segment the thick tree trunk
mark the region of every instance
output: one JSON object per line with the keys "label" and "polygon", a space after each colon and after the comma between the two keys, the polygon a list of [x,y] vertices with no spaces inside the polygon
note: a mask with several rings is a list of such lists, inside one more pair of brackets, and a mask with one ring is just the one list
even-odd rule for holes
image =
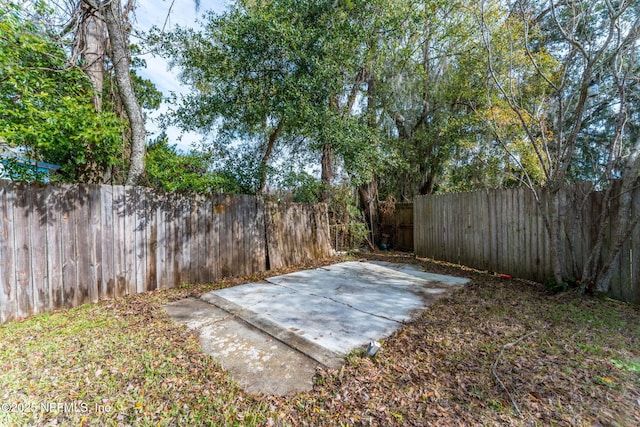
{"label": "thick tree trunk", "polygon": [[[104,83],[104,62],[106,54],[108,35],[104,19],[100,11],[82,2],[79,6],[80,20],[76,40],[76,53],[82,60],[82,68],[92,84],[93,92],[92,101],[96,112],[100,113],[102,109],[102,98]],[[84,183],[102,183],[106,165],[97,162],[94,158],[95,147],[85,143],[85,162],[77,165],[77,179]]]}
{"label": "thick tree trunk", "polygon": [[267,175],[267,171],[268,163],[272,153],[275,143],[279,137],[283,129],[284,123],[281,119],[276,128],[272,130],[268,137],[265,151],[261,160],[260,169],[260,179],[258,191],[258,194],[263,194],[266,186]]}
{"label": "thick tree trunk", "polygon": [[111,58],[113,63],[119,95],[125,110],[131,130],[131,151],[129,172],[126,181],[126,185],[133,185],[137,184],[144,172],[144,160],[146,144],[146,133],[141,106],[138,102],[134,91],[130,72],[129,49],[123,19],[121,4],[120,0],[113,0],[102,2],[95,0],[82,0],[95,10],[102,12],[109,35]]}
{"label": "thick tree trunk", "polygon": [[380,223],[379,219],[378,190],[377,180],[374,174],[370,182],[362,184],[358,187],[358,191],[361,207],[361,211],[364,215],[368,223],[371,234],[371,243],[375,246],[375,242],[379,240],[377,235]]}
{"label": "thick tree trunk", "polygon": [[433,193],[435,185],[435,178],[434,174],[430,173],[429,174],[420,187],[419,191],[420,195],[428,195]]}
{"label": "thick tree trunk", "polygon": [[94,91],[93,101],[96,112],[102,112],[102,99],[104,83],[104,62],[106,54],[108,35],[105,22],[103,17],[99,11],[90,7],[86,4],[81,4],[82,23],[79,32],[78,49],[80,54],[83,59],[83,70],[89,78],[92,84]]}
{"label": "thick tree trunk", "polygon": [[322,148],[321,169],[321,177],[322,187],[321,202],[325,203],[329,201],[331,197],[331,185],[333,178],[334,174],[333,170],[334,156],[333,148],[330,143],[325,143]]}

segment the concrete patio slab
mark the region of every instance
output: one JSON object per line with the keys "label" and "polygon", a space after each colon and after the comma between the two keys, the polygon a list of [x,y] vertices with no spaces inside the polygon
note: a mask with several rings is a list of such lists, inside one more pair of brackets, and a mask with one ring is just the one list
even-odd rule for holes
{"label": "concrete patio slab", "polygon": [[285,344],[272,336],[250,325],[233,315],[215,306],[195,298],[188,298],[166,305],[165,309],[174,320],[198,332],[203,352],[210,355],[249,393],[272,395],[288,395],[311,390],[318,362]]}
{"label": "concrete patio slab", "polygon": [[[282,382],[282,376],[277,369],[269,366],[269,360],[284,360],[289,357],[289,368],[301,363],[302,371],[295,374],[297,383],[309,388],[317,363],[337,368],[350,351],[389,336],[404,323],[416,317],[433,301],[464,285],[468,279],[431,274],[407,265],[378,262],[346,262],[313,270],[308,270],[269,278],[263,281],[210,292],[201,296],[201,299],[175,303],[167,308],[172,317],[199,331],[204,351],[210,354],[231,370],[234,377],[246,366],[247,371],[260,373],[262,382]],[[253,384],[251,375],[245,376],[246,382],[241,375],[238,381],[250,390],[273,394],[287,394],[301,390],[288,385],[266,387]],[[240,362],[240,366],[234,366],[228,358]],[[207,320],[207,312],[211,312],[211,321]],[[268,378],[272,369],[274,373],[271,379]]]}

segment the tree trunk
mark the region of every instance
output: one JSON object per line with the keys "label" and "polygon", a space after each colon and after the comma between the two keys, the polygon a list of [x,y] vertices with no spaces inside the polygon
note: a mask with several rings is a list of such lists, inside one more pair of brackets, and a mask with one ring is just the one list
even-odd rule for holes
{"label": "tree trunk", "polygon": [[[601,224],[594,252],[590,257],[583,270],[583,289],[588,292],[607,292],[610,287],[610,281],[614,265],[618,258],[623,245],[639,222],[638,216],[632,217],[633,191],[639,185],[638,174],[640,167],[640,157],[635,149],[629,156],[629,160],[626,165],[624,174],[619,185],[607,191],[601,214],[608,220]],[[602,261],[601,249],[604,245],[605,233],[610,220],[612,233],[610,243],[607,247],[607,257]],[[617,198],[617,203],[610,203],[613,198]],[[616,208],[615,212],[611,210],[612,205]],[[636,146],[640,147],[640,137]]]}
{"label": "tree trunk", "polygon": [[[104,83],[104,62],[106,54],[108,33],[104,19],[100,11],[82,2],[79,6],[80,21],[75,42],[75,49],[77,54],[82,60],[82,68],[92,84],[93,91],[92,102],[97,113],[102,112],[102,98]],[[77,180],[84,183],[102,183],[105,167],[94,159],[95,147],[84,142],[85,156],[85,163],[77,165]]]}
{"label": "tree trunk", "polygon": [[378,189],[377,180],[374,174],[371,181],[358,186],[358,191],[361,207],[361,211],[367,220],[371,234],[371,243],[375,246],[375,242],[379,240],[377,234],[379,230],[379,223]]}
{"label": "tree trunk", "polygon": [[331,195],[331,185],[334,175],[333,170],[334,154],[332,145],[328,143],[325,143],[322,148],[321,169],[321,177],[322,187],[321,202],[327,203],[330,199]]}
{"label": "tree trunk", "polygon": [[263,194],[266,186],[267,174],[267,168],[268,164],[273,148],[283,129],[284,123],[281,119],[276,128],[272,130],[268,137],[265,152],[262,158],[260,166],[260,181],[259,183],[258,194]]}
{"label": "tree trunk", "polygon": [[79,31],[78,50],[84,62],[83,70],[89,78],[94,89],[93,102],[96,112],[102,112],[102,99],[104,83],[104,63],[107,47],[107,41],[108,35],[105,22],[101,13],[97,10],[92,8],[86,4],[81,4],[82,23]]}
{"label": "tree trunk", "polygon": [[433,193],[435,184],[435,178],[434,174],[430,172],[426,178],[423,182],[419,190],[420,195],[428,195]]}
{"label": "tree trunk", "polygon": [[146,133],[142,111],[134,92],[130,71],[129,50],[123,19],[121,4],[120,0],[113,0],[102,2],[95,0],[82,0],[94,9],[103,13],[109,35],[109,39],[111,47],[111,58],[113,63],[119,95],[125,110],[131,130],[131,151],[129,172],[126,181],[126,185],[133,185],[137,184],[144,172],[144,160],[146,144]]}

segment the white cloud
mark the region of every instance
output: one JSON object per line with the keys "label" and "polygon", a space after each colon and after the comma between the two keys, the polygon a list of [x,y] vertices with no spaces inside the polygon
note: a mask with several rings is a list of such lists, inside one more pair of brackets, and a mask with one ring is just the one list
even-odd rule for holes
{"label": "white cloud", "polygon": [[[168,30],[178,25],[185,27],[198,27],[197,19],[204,13],[211,10],[221,14],[227,6],[226,0],[200,1],[200,10],[196,12],[194,0],[166,0],[162,1],[146,0],[139,0],[136,12],[136,27],[142,31],[146,31],[154,26]],[[138,71],[140,75],[152,81],[165,96],[169,96],[171,92],[182,93],[187,92],[187,88],[180,84],[177,77],[177,70],[169,70],[168,63],[164,58],[155,57],[149,53],[142,56],[147,63],[147,67]],[[179,148],[186,150],[190,148],[191,144],[200,140],[202,136],[193,132],[185,133],[176,128],[169,128],[167,132],[170,142],[178,144]],[[154,118],[160,114],[168,111],[168,107],[164,102],[159,112],[151,114],[147,122],[147,126],[150,136],[157,135],[159,131],[157,122]]]}

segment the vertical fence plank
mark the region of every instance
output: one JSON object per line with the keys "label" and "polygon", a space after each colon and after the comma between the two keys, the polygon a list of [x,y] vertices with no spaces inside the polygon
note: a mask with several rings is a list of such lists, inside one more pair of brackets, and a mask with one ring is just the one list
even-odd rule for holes
{"label": "vertical fence plank", "polygon": [[431,237],[430,234],[429,207],[426,197],[422,196],[423,197],[416,197],[414,201],[418,203],[414,205],[414,216],[417,230],[414,234],[414,244],[417,256],[426,257],[427,251],[426,247]]}
{"label": "vertical fence plank", "polygon": [[64,308],[70,308],[78,305],[77,284],[78,280],[77,263],[78,255],[76,237],[76,227],[75,208],[78,190],[76,185],[63,185],[64,191],[62,195],[63,210],[62,213],[62,236],[63,280],[63,290]]}
{"label": "vertical fence plank", "polygon": [[88,299],[92,302],[96,302],[100,299],[99,292],[99,283],[102,282],[102,246],[101,244],[103,231],[101,227],[101,186],[97,185],[90,185],[88,188],[87,200],[88,198],[88,233],[89,253],[90,259],[89,270],[87,278],[88,292]]}
{"label": "vertical fence plank", "polygon": [[174,261],[174,281],[176,287],[184,282],[183,275],[185,260],[184,262],[183,243],[183,197],[178,194],[173,194],[173,220],[174,224],[173,235],[173,242],[175,254]]}
{"label": "vertical fence plank", "polygon": [[252,228],[252,242],[251,249],[252,269],[252,273],[260,272],[265,270],[264,261],[265,263],[265,231],[264,202],[262,197],[255,197],[253,205],[253,217],[254,225]]}
{"label": "vertical fence plank", "polygon": [[31,210],[31,190],[28,183],[17,183],[15,189],[16,193],[13,218],[14,224],[15,247],[16,253],[15,263],[16,269],[17,301],[17,314],[19,318],[23,318],[33,314],[33,303],[32,260],[30,232],[31,232],[30,224]]}
{"label": "vertical fence plank", "polygon": [[432,248],[435,243],[435,220],[434,216],[436,213],[433,202],[434,199],[423,196],[423,213],[425,220],[425,224],[426,230],[424,230],[426,237],[423,248],[423,256],[428,257],[432,257],[434,256]]}
{"label": "vertical fence plank", "polygon": [[224,239],[224,253],[221,248],[222,263],[222,276],[228,276],[233,273],[233,260],[234,244],[233,221],[236,210],[236,206],[233,202],[233,198],[229,196],[225,196],[225,204],[227,207],[225,212],[224,223],[225,238]]}
{"label": "vertical fence plank", "polygon": [[482,246],[481,258],[478,259],[475,267],[481,269],[486,269],[491,259],[490,245],[491,227],[490,229],[489,213],[488,190],[485,189],[478,192],[480,199],[480,203],[478,211],[481,213],[481,224],[477,224],[481,227],[479,238],[480,236],[480,243]]}
{"label": "vertical fence plank", "polygon": [[491,222],[492,220],[492,235],[491,239],[492,247],[492,270],[496,272],[501,269],[500,261],[501,251],[499,245],[500,243],[501,227],[499,212],[500,214],[500,206],[501,201],[498,196],[498,191],[494,189],[491,192],[491,201],[493,208]]}
{"label": "vertical fence plank", "polygon": [[429,229],[429,234],[428,245],[426,253],[428,257],[436,258],[437,254],[435,249],[439,243],[439,217],[440,213],[437,207],[437,198],[433,198],[429,197],[427,200],[427,205]]}
{"label": "vertical fence plank", "polygon": [[146,243],[145,246],[145,289],[149,291],[159,289],[159,285],[158,262],[157,258],[158,254],[158,222],[157,217],[158,201],[159,195],[155,192],[149,191],[145,191],[145,228]]}
{"label": "vertical fence plank", "polygon": [[440,252],[442,259],[449,261],[450,260],[448,246],[448,236],[446,224],[448,223],[448,215],[449,213],[445,201],[447,197],[446,195],[441,195],[436,198],[438,207],[438,210],[442,213],[437,217],[438,223],[438,234],[437,239],[439,243],[437,247],[436,246],[436,251]]}
{"label": "vertical fence plank", "polygon": [[72,208],[73,209],[76,223],[76,233],[77,255],[76,259],[77,273],[77,304],[82,304],[90,302],[89,293],[89,278],[92,272],[91,266],[95,263],[95,259],[92,259],[91,247],[89,233],[85,230],[90,230],[89,215],[89,195],[88,186],[84,185],[80,186],[76,186],[76,195],[75,202]]}
{"label": "vertical fence plank", "polygon": [[250,212],[251,208],[250,196],[241,196],[242,206],[239,215],[239,223],[241,234],[241,242],[239,248],[241,264],[241,268],[240,269],[241,275],[247,275],[251,273],[250,249],[252,226],[249,219],[248,214]]}
{"label": "vertical fence plank", "polygon": [[31,187],[31,197],[32,211],[30,216],[31,240],[31,247],[32,269],[31,269],[33,288],[33,309],[34,313],[41,313],[47,310],[51,304],[50,295],[51,297],[47,263],[47,187],[40,184],[33,184]]}
{"label": "vertical fence plank", "polygon": [[191,278],[190,274],[191,270],[191,238],[192,240],[190,225],[190,205],[189,201],[186,197],[182,197],[181,200],[182,207],[181,208],[181,224],[180,237],[182,248],[182,264],[181,281],[185,283],[191,283]]}
{"label": "vertical fence plank", "polygon": [[163,285],[165,289],[171,288],[175,286],[175,247],[172,240],[174,235],[173,202],[173,198],[171,194],[165,194],[163,197],[163,209],[164,217],[163,219],[165,227],[165,241],[164,245],[165,259],[165,273],[164,275],[165,279]]}
{"label": "vertical fence plank", "polygon": [[514,277],[517,273],[518,257],[523,255],[521,251],[520,238],[520,225],[517,220],[519,206],[518,201],[518,191],[516,187],[509,190],[507,197],[506,212],[507,223],[506,226],[508,239],[507,244],[507,257],[508,263],[507,268]]}
{"label": "vertical fence plank", "polygon": [[240,217],[242,198],[236,197],[232,200],[233,206],[233,214],[231,217],[232,241],[231,266],[231,271],[241,271],[241,268],[236,270],[233,266],[241,267],[242,263],[241,255],[240,253],[242,237],[242,231],[240,228]]}
{"label": "vertical fence plank", "polygon": [[520,259],[519,267],[517,273],[518,277],[523,277],[527,272],[531,271],[533,264],[532,259],[534,255],[531,249],[531,234],[530,222],[528,216],[528,212],[531,212],[532,208],[531,201],[531,192],[527,189],[521,187],[518,191],[519,207],[517,218],[517,220],[521,228],[521,237],[523,248],[523,253]]}
{"label": "vertical fence plank", "polygon": [[17,302],[16,297],[14,229],[13,217],[15,192],[13,184],[7,181],[0,180],[0,322],[5,322],[17,318]]}
{"label": "vertical fence plank", "polygon": [[427,237],[425,241],[424,252],[424,256],[427,257],[435,258],[435,254],[432,248],[433,248],[436,243],[436,220],[435,216],[438,212],[435,205],[435,198],[423,196],[425,201],[424,209],[427,227]]}
{"label": "vertical fence plank", "polygon": [[633,301],[632,271],[632,251],[630,238],[626,239],[621,248],[618,258],[619,263],[618,264],[619,271],[618,282],[620,286],[619,298],[624,301]]}
{"label": "vertical fence plank", "polygon": [[202,283],[200,271],[198,253],[200,249],[200,233],[198,227],[199,203],[199,198],[195,196],[191,198],[190,205],[189,231],[191,235],[190,256],[191,261],[190,266],[190,280],[194,283]]}
{"label": "vertical fence plank", "polygon": [[467,193],[469,203],[462,203],[464,224],[461,243],[459,242],[461,253],[461,264],[472,266],[475,264],[475,261],[479,247],[476,237],[476,231],[473,225],[473,218],[474,214],[472,209],[477,209],[478,205],[477,197],[477,193]]}
{"label": "vertical fence plank", "polygon": [[126,257],[127,255],[126,247],[127,241],[125,224],[127,219],[126,198],[124,186],[112,186],[113,201],[114,243],[114,271],[116,279],[115,281],[114,296],[119,297],[126,295],[127,291]]}
{"label": "vertical fence plank", "polygon": [[423,197],[416,197],[414,202],[418,202],[414,206],[414,216],[416,224],[416,230],[414,233],[414,244],[417,255],[421,257],[427,257],[427,251],[426,247],[431,237],[430,234],[429,206],[426,197],[422,196]]}
{"label": "vertical fence plank", "polygon": [[109,185],[100,186],[101,208],[100,222],[102,230],[100,242],[101,246],[101,264],[102,272],[101,279],[98,283],[98,290],[100,299],[111,298],[114,296],[116,287],[116,272],[114,268],[114,215],[113,192],[113,187]]}
{"label": "vertical fence plank", "polygon": [[538,236],[537,218],[538,216],[538,208],[536,200],[536,194],[531,191],[526,192],[529,198],[529,207],[526,213],[528,223],[530,254],[531,259],[530,261],[532,276],[533,280],[537,280],[538,274],[539,260],[537,248]]}
{"label": "vertical fence plank", "polygon": [[269,254],[270,268],[274,269],[282,267],[285,263],[282,251],[283,247],[280,241],[283,232],[282,230],[285,225],[282,219],[283,213],[274,202],[268,202],[268,230]]}
{"label": "vertical fence plank", "polygon": [[89,292],[91,277],[96,260],[95,255],[91,250],[91,240],[90,233],[86,231],[90,229],[90,211],[89,188],[87,185],[76,186],[77,194],[74,207],[76,222],[76,237],[78,258],[76,262],[78,275],[77,292],[79,300],[77,304],[82,304],[91,302]]}
{"label": "vertical fence plank", "polygon": [[125,286],[127,295],[133,295],[137,293],[136,254],[136,225],[135,221],[136,195],[136,187],[125,186],[124,192],[125,200],[125,235],[123,236],[125,241],[125,256],[124,260],[125,266]]}
{"label": "vertical fence plank", "polygon": [[208,282],[213,282],[216,278],[216,264],[219,245],[215,231],[216,225],[214,215],[214,198],[209,196],[204,199],[201,211],[201,215],[203,239],[202,244],[204,249],[199,252],[202,256],[200,263],[203,269],[203,281]]}
{"label": "vertical fence plank", "polygon": [[433,231],[433,239],[431,243],[430,253],[430,257],[437,259],[444,259],[445,255],[443,249],[444,241],[443,237],[444,237],[442,226],[442,217],[445,215],[441,208],[440,197],[437,196],[432,199],[432,209]]}
{"label": "vertical fence plank", "polygon": [[200,197],[198,206],[197,239],[197,260],[199,279],[201,283],[209,282],[211,279],[210,271],[207,264],[213,260],[209,261],[210,256],[209,249],[209,245],[215,242],[209,242],[210,236],[207,235],[207,231],[210,230],[211,224],[211,220],[212,200],[208,197]]}
{"label": "vertical fence plank", "polygon": [[212,262],[212,270],[214,281],[222,277],[222,264],[221,259],[225,249],[224,234],[224,219],[227,206],[226,205],[223,196],[217,196],[212,199],[211,216],[211,221],[210,246]]}
{"label": "vertical fence plank", "polygon": [[166,251],[167,247],[166,224],[166,198],[164,194],[156,194],[154,198],[154,208],[156,228],[156,244],[155,249],[157,289],[166,289],[168,280],[166,264],[167,265]]}
{"label": "vertical fence plank", "polygon": [[133,222],[133,265],[134,286],[132,283],[131,291],[137,293],[148,291],[147,274],[147,252],[148,246],[147,229],[147,225],[149,217],[147,205],[150,195],[150,191],[141,187],[132,187],[132,195],[133,195],[131,216],[128,220]]}
{"label": "vertical fence plank", "polygon": [[46,309],[50,310],[63,307],[63,276],[62,267],[63,263],[62,254],[62,233],[61,214],[62,208],[61,204],[62,196],[62,192],[59,185],[48,185],[46,189],[45,202],[46,210],[45,227],[47,251],[46,255],[49,299],[49,305]]}

